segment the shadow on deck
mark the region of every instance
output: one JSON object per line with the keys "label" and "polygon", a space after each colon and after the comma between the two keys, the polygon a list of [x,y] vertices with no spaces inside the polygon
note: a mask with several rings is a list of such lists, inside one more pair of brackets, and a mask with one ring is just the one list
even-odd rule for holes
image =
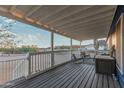
{"label": "shadow on deck", "polygon": [[94,64],[88,64],[84,63],[76,64],[72,63],[68,63],[66,64],[61,66],[47,72],[32,78],[27,80],[19,81],[21,82],[17,82],[13,85],[7,86],[4,87],[24,88],[119,88],[120,86],[118,82],[119,81],[114,80],[112,76],[108,75],[98,74],[95,73],[95,69]]}

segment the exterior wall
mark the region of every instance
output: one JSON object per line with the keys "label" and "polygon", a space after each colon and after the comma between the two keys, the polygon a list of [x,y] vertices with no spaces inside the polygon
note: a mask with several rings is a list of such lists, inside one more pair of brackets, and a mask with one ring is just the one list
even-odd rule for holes
{"label": "exterior wall", "polygon": [[[124,13],[123,15],[124,11],[124,5],[118,5],[116,11],[111,25],[110,30],[108,34],[108,38],[109,38],[108,42],[109,44],[109,40],[111,41],[111,42],[114,40],[111,39],[111,40],[110,39],[111,37],[112,39],[112,34],[113,35],[114,35],[113,31],[114,32],[118,35],[116,35],[116,47],[117,55],[116,53],[117,57],[117,60],[118,64],[117,62],[118,66],[117,64],[118,70],[117,68],[118,72],[117,74],[118,74],[119,81],[123,88],[124,86]],[[119,22],[120,19],[120,27],[118,23]],[[116,32],[116,30],[118,30],[117,34]],[[111,44],[108,45],[111,46]]]}
{"label": "exterior wall", "polygon": [[112,35],[112,45],[115,45],[116,48],[117,46],[116,43],[117,45],[116,40],[117,40],[116,36],[117,32],[115,31]]}
{"label": "exterior wall", "polygon": [[[122,26],[123,26],[123,28],[122,28],[122,34],[121,34],[122,39],[121,40],[122,40],[122,54],[121,54],[122,55],[122,61],[123,61],[123,72],[124,72],[124,14],[123,14]],[[124,73],[123,74],[124,74]]]}
{"label": "exterior wall", "polygon": [[122,24],[123,22],[122,21],[123,17],[122,14],[118,21],[116,25],[116,27],[114,33],[111,34],[109,38],[107,43],[108,43],[109,50],[114,44],[115,46],[116,52],[116,56],[117,66],[121,73],[123,73],[123,65],[122,56],[121,56],[123,51],[122,50],[122,36],[123,30],[122,32],[123,25]]}
{"label": "exterior wall", "polygon": [[121,58],[122,66],[121,64],[122,69],[122,72],[118,72],[119,81],[122,87],[124,87],[124,14],[122,14],[121,19],[121,37],[120,35],[121,41]]}
{"label": "exterior wall", "polygon": [[115,42],[116,52],[116,58],[117,66],[121,73],[123,73],[122,68],[122,62],[121,60],[122,58],[121,54],[122,50],[121,52],[122,48],[121,50],[122,46],[121,37],[121,31],[122,33],[121,29],[122,31],[121,27],[122,29],[121,20],[122,20],[121,17],[120,18],[116,25],[116,29],[114,30],[116,30],[114,36],[115,34],[115,40],[116,38]]}
{"label": "exterior wall", "polygon": [[113,33],[109,36],[108,40],[107,44],[108,42],[109,49],[113,46],[111,45],[115,45],[116,53],[116,61],[117,65],[118,73],[119,80],[122,86],[124,87],[124,14],[121,14],[121,15],[116,24],[114,33]]}

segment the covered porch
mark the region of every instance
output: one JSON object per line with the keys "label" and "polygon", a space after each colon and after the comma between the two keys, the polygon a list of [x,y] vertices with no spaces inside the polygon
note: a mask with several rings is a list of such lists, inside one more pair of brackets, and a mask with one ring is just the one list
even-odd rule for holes
{"label": "covered porch", "polygon": [[[111,34],[113,34],[108,31],[113,27],[113,23],[114,17],[118,10],[117,6],[25,6],[19,6],[17,5],[13,6],[0,6],[0,14],[7,17],[26,23],[37,27],[42,28],[51,32],[51,38],[50,51],[41,52],[37,53],[31,53],[27,58],[23,58],[14,60],[9,60],[4,63],[0,63],[6,66],[7,69],[10,69],[11,66],[16,66],[16,70],[13,70],[16,72],[11,71],[7,72],[5,69],[5,74],[3,78],[2,79],[8,81],[4,83],[1,87],[19,87],[23,88],[27,87],[44,88],[42,87],[49,88],[55,88],[53,87],[62,88],[67,88],[65,87],[72,88],[118,88],[123,87],[121,86],[119,80],[112,75],[100,74],[99,74],[95,72],[95,57],[87,58],[83,61],[81,60],[81,62],[77,64],[72,59],[72,54],[78,55],[77,56],[77,58],[81,58],[80,54],[80,50],[78,49],[74,50],[73,47],[73,39],[78,40],[80,43],[80,49],[81,47],[81,43],[83,40],[87,40],[91,39],[96,40],[100,38],[107,38]],[[55,40],[54,35],[55,33],[68,37],[70,40],[70,46],[69,50],[56,51],[55,49],[54,42]],[[57,58],[61,58],[58,61]],[[56,64],[57,61],[60,64]],[[94,53],[96,52],[95,50]]]}

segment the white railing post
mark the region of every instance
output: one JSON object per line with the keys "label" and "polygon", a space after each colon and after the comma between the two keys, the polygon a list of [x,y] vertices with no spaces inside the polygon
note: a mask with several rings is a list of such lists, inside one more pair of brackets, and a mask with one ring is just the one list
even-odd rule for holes
{"label": "white railing post", "polygon": [[53,68],[54,64],[54,32],[51,32],[51,65]]}
{"label": "white railing post", "polygon": [[31,74],[31,56],[28,52],[27,56],[28,62],[28,76],[32,75]]}

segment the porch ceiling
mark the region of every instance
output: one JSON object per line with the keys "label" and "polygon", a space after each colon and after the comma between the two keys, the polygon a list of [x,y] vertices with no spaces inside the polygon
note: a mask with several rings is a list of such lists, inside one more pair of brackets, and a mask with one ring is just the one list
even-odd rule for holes
{"label": "porch ceiling", "polygon": [[34,5],[18,5],[16,6],[8,5],[6,6],[0,6],[0,15],[15,19],[20,21],[26,23],[39,27],[55,32],[72,38],[75,39],[80,40],[93,39],[98,38],[107,37],[108,32],[110,28],[111,23],[116,9],[116,6],[112,6],[100,5],[102,6],[94,5],[96,6],[90,5],[68,5],[43,5],[38,6]]}

